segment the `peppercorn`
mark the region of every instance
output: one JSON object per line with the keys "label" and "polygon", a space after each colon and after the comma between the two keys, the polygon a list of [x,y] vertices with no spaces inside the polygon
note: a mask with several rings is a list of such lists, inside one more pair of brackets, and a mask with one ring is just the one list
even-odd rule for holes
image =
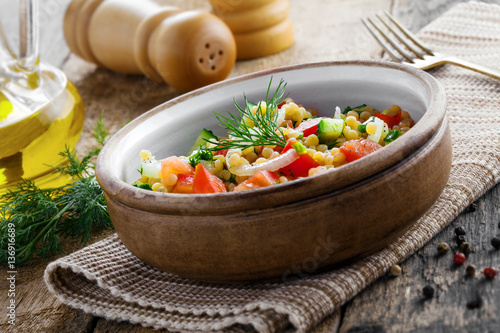
{"label": "peppercorn", "polygon": [[391,266],[389,271],[390,275],[395,277],[401,275],[402,270],[400,266],[396,264],[392,266]]}
{"label": "peppercorn", "polygon": [[466,232],[464,228],[462,227],[457,227],[456,229],[455,227],[455,232],[456,236],[466,235]]}
{"label": "peppercorn", "polygon": [[477,204],[475,203],[471,203],[468,208],[469,208],[469,211],[472,212],[476,211],[477,209]]}
{"label": "peppercorn", "polygon": [[493,278],[497,275],[498,271],[496,268],[492,267],[488,267],[483,270],[483,274],[488,278],[492,279]]}
{"label": "peppercorn", "polygon": [[464,254],[460,252],[459,252],[457,253],[456,253],[453,260],[456,265],[461,265],[465,262],[466,258]]}
{"label": "peppercorn", "polygon": [[442,242],[438,244],[437,249],[438,253],[442,255],[443,254],[447,253],[450,249],[449,245],[445,242]]}
{"label": "peppercorn", "polygon": [[498,237],[493,237],[491,241],[491,245],[496,249],[500,249],[500,238]]}
{"label": "peppercorn", "polygon": [[466,240],[464,235],[463,235],[458,235],[456,238],[456,242],[459,247],[463,242],[467,241]]}
{"label": "peppercorn", "polygon": [[459,251],[465,254],[466,255],[470,254],[472,252],[472,248],[471,244],[467,242],[463,242],[459,247]]}
{"label": "peppercorn", "polygon": [[473,265],[469,264],[466,268],[466,274],[469,276],[474,276],[476,273],[476,267]]}
{"label": "peppercorn", "polygon": [[422,292],[425,297],[429,299],[433,297],[434,295],[434,291],[435,291],[433,287],[429,285],[427,285],[423,287]]}

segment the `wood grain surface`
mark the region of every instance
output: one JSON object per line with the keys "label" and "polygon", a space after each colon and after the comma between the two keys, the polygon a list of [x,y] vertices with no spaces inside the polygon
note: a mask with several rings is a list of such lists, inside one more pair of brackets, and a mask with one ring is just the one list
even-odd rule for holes
{"label": "wood grain surface", "polygon": [[[341,311],[327,318],[316,328],[315,332],[378,332],[500,332],[500,278],[486,279],[479,272],[485,267],[500,264],[500,251],[494,250],[490,243],[492,237],[500,235],[500,186],[497,185],[457,218],[437,236],[416,253],[401,264],[402,275],[398,277],[383,277],[367,288],[344,306]],[[325,60],[364,59],[380,59],[384,54],[362,25],[360,19],[387,9],[414,32],[462,0],[291,0],[291,15],[294,25],[296,42],[291,48],[271,56],[237,63],[230,77],[283,65]],[[96,120],[102,112],[104,121],[113,133],[130,120],[155,106],[179,95],[177,91],[164,84],[158,84],[141,76],[128,76],[101,69],[78,58],[69,51],[62,34],[62,18],[70,0],[41,0],[41,60],[62,68],[79,90],[85,103],[86,117],[84,132],[77,148],[83,156],[94,144],[91,132]],[[6,271],[3,267],[0,273],[0,332],[11,332],[165,332],[125,323],[118,323],[91,316],[61,304],[44,286],[43,271],[52,258],[48,260],[37,259],[27,266],[18,269],[16,285],[16,327],[9,326],[5,312],[8,305]],[[476,277],[466,277],[464,266],[456,268],[453,264],[453,254],[457,248],[454,238],[454,229],[460,226],[466,230],[466,239],[474,246],[467,262],[477,266]],[[161,0],[162,3],[189,9],[210,10],[207,0]],[[453,250],[444,255],[437,255],[436,245],[444,241],[451,245]],[[66,254],[82,247],[76,240],[66,240]],[[426,300],[421,289],[428,284],[435,289],[434,297]],[[1,12],[10,11],[16,14],[11,1],[1,0]],[[110,235],[111,231],[103,231],[92,238],[92,242]],[[484,1],[500,4],[500,0]]]}

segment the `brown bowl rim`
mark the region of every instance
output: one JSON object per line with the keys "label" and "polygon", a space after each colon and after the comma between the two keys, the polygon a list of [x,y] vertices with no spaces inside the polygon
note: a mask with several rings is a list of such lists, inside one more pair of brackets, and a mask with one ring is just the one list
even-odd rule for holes
{"label": "brown bowl rim", "polygon": [[[96,177],[104,191],[115,200],[136,209],[162,214],[187,216],[196,215],[222,215],[248,211],[250,206],[253,211],[288,204],[330,192],[362,180],[382,171],[406,158],[425,143],[435,133],[446,114],[446,96],[443,88],[436,79],[426,72],[409,66],[391,62],[371,60],[352,60],[350,61],[327,61],[285,66],[260,71],[236,77],[201,88],[168,101],[139,116],[121,129],[106,143],[98,157],[96,165]],[[430,97],[429,106],[424,115],[408,133],[386,147],[366,157],[337,168],[327,173],[275,186],[239,192],[191,195],[170,193],[159,193],[136,188],[120,179],[110,171],[110,158],[115,148],[123,138],[141,122],[183,101],[206,93],[214,89],[262,76],[301,69],[330,66],[348,66],[350,65],[383,67],[408,73],[418,79],[428,91]]]}

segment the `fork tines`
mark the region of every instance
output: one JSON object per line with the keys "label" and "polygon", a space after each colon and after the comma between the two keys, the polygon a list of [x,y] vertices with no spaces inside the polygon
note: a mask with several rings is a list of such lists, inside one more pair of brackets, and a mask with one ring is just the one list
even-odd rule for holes
{"label": "fork tines", "polygon": [[372,35],[394,60],[401,62],[414,63],[413,58],[424,59],[424,55],[433,55],[433,52],[427,47],[414,35],[402,25],[388,12],[384,11],[383,15],[376,15],[376,19],[362,19],[362,21]]}

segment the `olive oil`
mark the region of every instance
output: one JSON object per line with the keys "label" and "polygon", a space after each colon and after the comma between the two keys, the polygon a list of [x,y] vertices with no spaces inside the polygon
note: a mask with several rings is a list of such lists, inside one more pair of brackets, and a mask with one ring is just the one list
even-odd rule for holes
{"label": "olive oil", "polygon": [[69,181],[68,177],[61,176],[58,172],[54,172],[55,167],[67,163],[66,158],[58,154],[68,148],[73,150],[81,134],[84,121],[84,113],[83,104],[80,96],[74,85],[67,81],[66,87],[56,98],[36,112],[29,114],[12,104],[6,96],[0,92],[0,195],[16,185],[22,178],[35,181],[36,185],[43,188],[55,187],[63,185]]}

